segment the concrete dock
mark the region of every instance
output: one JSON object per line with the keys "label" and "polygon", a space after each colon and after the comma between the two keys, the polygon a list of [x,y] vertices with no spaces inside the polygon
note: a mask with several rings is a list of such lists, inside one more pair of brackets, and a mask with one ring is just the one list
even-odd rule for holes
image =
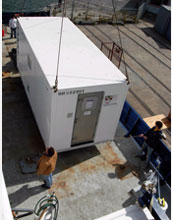
{"label": "concrete dock", "polygon": [[[50,190],[46,190],[40,187],[42,181],[35,173],[29,174],[22,174],[19,164],[20,160],[24,159],[33,154],[38,154],[44,151],[44,145],[35,121],[29,104],[19,75],[9,54],[12,48],[16,48],[16,43],[15,39],[10,39],[7,33],[3,40],[3,67],[4,77],[2,83],[3,113],[2,135],[3,157],[3,172],[11,205],[11,207],[17,207],[33,209],[39,199],[43,196],[54,191],[59,200],[59,212],[58,219],[63,220],[82,220],[95,219],[136,203],[129,193],[131,189],[139,187],[144,179],[143,174],[145,163],[133,155],[140,151],[131,138],[126,139],[122,137],[126,132],[119,123],[113,142],[109,142],[90,147],[63,153],[59,153],[59,157],[53,178],[53,185]],[[126,53],[126,60],[131,80],[131,84],[127,99],[129,102],[142,117],[152,116],[158,114],[163,114],[167,115],[170,109],[170,78],[170,43],[153,31],[153,24],[146,20],[136,24],[130,24],[120,27],[123,46]],[[116,28],[110,25],[82,26],[78,26],[100,49],[100,41],[106,41],[113,40],[119,44],[119,40]],[[167,212],[169,216],[171,212],[170,195],[166,188],[162,187],[162,194],[169,203]],[[33,215],[25,218],[27,220],[33,220]],[[121,164],[125,164],[125,170],[120,169]],[[124,66],[122,62],[120,70],[124,71]]]}

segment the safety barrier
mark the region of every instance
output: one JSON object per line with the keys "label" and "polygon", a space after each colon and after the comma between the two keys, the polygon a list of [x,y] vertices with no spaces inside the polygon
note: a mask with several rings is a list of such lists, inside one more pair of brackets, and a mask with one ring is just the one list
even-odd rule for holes
{"label": "safety barrier", "polygon": [[[127,129],[128,133],[125,135],[126,137],[132,135],[139,147],[141,147],[144,141],[143,138],[135,137],[136,136],[142,133],[146,133],[150,128],[144,121],[140,116],[130,105],[127,101],[126,101],[124,105],[123,110],[121,114],[120,120],[124,127]],[[156,162],[157,156],[158,155],[159,156],[161,160],[161,164],[159,170],[160,173],[169,186],[171,186],[171,152],[167,146],[161,141],[159,141],[158,145],[156,148],[156,152],[152,153],[151,160],[152,163],[156,166],[157,160]]]}

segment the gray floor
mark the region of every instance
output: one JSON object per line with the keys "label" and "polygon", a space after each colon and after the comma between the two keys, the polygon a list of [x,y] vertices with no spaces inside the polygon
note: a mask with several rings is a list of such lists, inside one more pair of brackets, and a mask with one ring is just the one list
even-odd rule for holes
{"label": "gray floor", "polygon": [[[19,164],[20,160],[32,154],[43,152],[44,146],[32,113],[19,76],[9,55],[11,48],[16,47],[15,40],[8,39],[9,35],[6,35],[3,41],[3,72],[7,73],[11,73],[11,77],[4,78],[2,82],[3,108],[3,165],[3,171],[8,192],[12,207],[33,208],[37,201],[44,195],[54,190],[60,202],[59,219],[94,219],[128,206],[134,202],[128,193],[133,188],[139,186],[143,179],[143,169],[144,163],[132,156],[137,152],[138,148],[131,139],[124,139],[120,137],[125,133],[120,123],[115,137],[115,142],[103,144],[70,152],[60,153],[56,169],[54,173],[54,182],[52,190],[44,190],[40,187],[41,181],[35,174],[22,174]],[[126,60],[132,83],[127,98],[130,103],[142,117],[164,113],[167,116],[170,106],[170,43],[154,32],[150,22],[144,21],[136,25],[131,24],[120,27],[123,46],[126,52]],[[100,49],[100,41],[113,40],[118,43],[119,41],[116,28],[110,25],[99,25],[95,26],[78,26]],[[126,169],[122,172],[118,164],[126,164]],[[124,70],[123,63],[120,70]],[[31,216],[24,219],[33,219]]]}
{"label": "gray floor", "polygon": [[[3,81],[3,170],[10,201],[12,207],[28,208],[33,209],[37,201],[43,196],[54,191],[59,200],[60,206],[58,219],[93,219],[110,213],[133,204],[134,200],[130,198],[128,192],[135,187],[137,187],[142,177],[142,167],[144,163],[137,159],[133,159],[133,154],[138,150],[132,140],[120,138],[126,133],[119,124],[115,142],[111,142],[87,148],[76,150],[70,152],[60,153],[53,179],[54,183],[52,188],[48,191],[40,188],[41,180],[34,174],[22,174],[19,164],[20,160],[27,157],[32,154],[37,154],[43,151],[44,146],[41,139],[28,102],[26,98],[20,78],[8,78]],[[119,164],[125,164],[127,169],[121,170]],[[33,219],[31,215],[25,219]]]}

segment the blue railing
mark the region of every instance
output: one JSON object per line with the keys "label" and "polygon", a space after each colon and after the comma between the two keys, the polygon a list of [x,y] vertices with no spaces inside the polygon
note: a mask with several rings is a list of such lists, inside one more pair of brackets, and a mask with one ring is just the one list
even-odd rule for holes
{"label": "blue railing", "polygon": [[[133,136],[137,136],[137,135],[142,133],[146,133],[150,128],[140,116],[130,105],[128,102],[125,102],[122,113],[121,114],[120,120],[124,127],[126,128],[128,132],[126,135],[127,136],[131,135]],[[156,162],[157,154],[161,159],[161,164],[159,170],[160,173],[166,182],[170,185],[171,185],[171,152],[167,146],[161,141],[159,141],[157,148],[156,146],[156,151],[152,154],[151,158],[151,162],[156,166]],[[141,147],[144,141],[143,138],[133,137],[137,144]]]}

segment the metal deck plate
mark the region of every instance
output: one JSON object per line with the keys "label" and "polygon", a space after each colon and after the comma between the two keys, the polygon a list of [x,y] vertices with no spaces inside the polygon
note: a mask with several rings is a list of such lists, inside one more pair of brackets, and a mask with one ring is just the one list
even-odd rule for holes
{"label": "metal deck plate", "polygon": [[19,162],[22,172],[23,173],[25,174],[32,173],[36,172],[37,163],[40,157],[40,155],[33,155],[29,156],[23,159]]}

